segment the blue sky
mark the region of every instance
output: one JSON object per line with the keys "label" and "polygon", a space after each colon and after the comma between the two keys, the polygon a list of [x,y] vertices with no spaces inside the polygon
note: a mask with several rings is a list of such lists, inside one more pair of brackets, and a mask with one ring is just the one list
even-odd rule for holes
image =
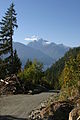
{"label": "blue sky", "polygon": [[[80,0],[0,0],[0,21],[3,15],[4,17],[4,14],[9,6],[10,6],[11,2],[14,2],[16,11],[17,13],[18,28],[17,30],[15,29],[14,37],[14,41],[16,41],[27,44],[27,37],[33,39],[31,38],[35,38],[35,36],[39,36],[41,38],[49,40],[47,41],[52,41],[59,44],[63,43],[64,45],[69,46],[80,46]],[[26,37],[26,41],[25,39]]]}

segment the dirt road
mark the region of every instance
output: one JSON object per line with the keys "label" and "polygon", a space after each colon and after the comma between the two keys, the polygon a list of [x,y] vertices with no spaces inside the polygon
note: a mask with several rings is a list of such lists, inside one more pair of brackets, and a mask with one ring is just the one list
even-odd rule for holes
{"label": "dirt road", "polygon": [[11,117],[11,119],[10,118],[9,119],[10,120],[24,120],[24,118],[27,118],[29,113],[39,105],[40,105],[41,102],[45,100],[51,95],[54,93],[40,93],[42,94],[30,95],[16,95],[4,96],[0,97],[0,118],[1,116],[0,120],[3,120],[2,118],[4,118],[4,119],[5,120],[8,120],[8,119],[5,119],[5,118],[4,117],[8,115],[8,117],[10,117]]}

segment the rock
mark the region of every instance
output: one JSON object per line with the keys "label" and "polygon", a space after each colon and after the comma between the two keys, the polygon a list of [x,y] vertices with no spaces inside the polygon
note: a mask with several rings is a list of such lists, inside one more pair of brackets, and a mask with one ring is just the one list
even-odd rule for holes
{"label": "rock", "polygon": [[32,90],[29,90],[28,93],[30,96],[32,94]]}
{"label": "rock", "polygon": [[41,106],[38,106],[38,108],[34,110],[30,113],[29,118],[31,120],[43,120],[41,113],[41,111],[46,107],[45,102],[46,104],[45,100],[44,102],[39,105]]}
{"label": "rock", "polygon": [[41,103],[40,107],[40,111],[41,110],[46,107],[45,103]]}
{"label": "rock", "polygon": [[37,110],[33,110],[29,116],[29,119],[34,120],[41,120],[40,111],[38,108]]}
{"label": "rock", "polygon": [[[37,109],[33,111],[32,112],[30,115],[30,119],[33,120],[80,120],[80,99],[78,95],[76,98],[70,100],[64,101],[53,101],[53,102],[48,99],[42,103],[41,104],[38,109]],[[47,103],[51,102],[50,103],[50,104]]]}

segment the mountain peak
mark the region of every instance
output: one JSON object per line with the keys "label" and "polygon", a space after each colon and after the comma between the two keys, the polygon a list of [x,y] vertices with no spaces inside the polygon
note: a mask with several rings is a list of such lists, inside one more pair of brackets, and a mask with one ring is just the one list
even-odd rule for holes
{"label": "mountain peak", "polygon": [[39,38],[37,42],[43,45],[46,45],[52,43],[46,40],[43,40],[41,37],[40,40]]}
{"label": "mountain peak", "polygon": [[52,58],[57,60],[58,59],[63,56],[64,56],[65,52],[69,50],[69,47],[67,47],[62,44],[57,44],[53,42],[50,42],[41,38],[40,39],[30,42],[27,46],[31,47],[37,50],[39,50],[49,56],[52,57]]}
{"label": "mountain peak", "polygon": [[35,45],[33,46],[38,45],[36,46],[40,45],[38,46],[43,46],[51,44],[52,43],[46,40],[44,40],[41,38],[38,39],[30,42],[27,44],[30,46]]}

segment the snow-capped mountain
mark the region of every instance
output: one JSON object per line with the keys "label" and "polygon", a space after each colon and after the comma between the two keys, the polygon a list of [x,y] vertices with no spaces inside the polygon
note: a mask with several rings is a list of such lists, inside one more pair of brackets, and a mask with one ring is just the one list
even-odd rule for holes
{"label": "snow-capped mountain", "polygon": [[46,68],[50,66],[57,60],[61,57],[65,55],[63,54],[67,53],[65,52],[69,50],[69,47],[64,46],[63,44],[59,44],[59,45],[52,42],[46,41],[48,40],[39,39],[38,40],[34,40],[31,42],[30,42],[26,45],[23,44],[18,42],[14,42],[13,45],[14,49],[16,49],[19,57],[21,60],[23,66],[25,65],[28,58],[31,60],[37,59],[38,61],[42,62],[45,67]]}
{"label": "snow-capped mountain", "polygon": [[52,42],[50,42],[46,40],[44,40],[41,38],[42,39],[35,40],[27,44],[29,45],[26,45],[35,49],[39,50],[50,57],[51,57],[56,60],[57,60],[61,57],[64,56],[65,52],[67,52],[69,49],[69,47],[67,47],[62,44],[56,44]]}
{"label": "snow-capped mountain", "polygon": [[[28,43],[28,46],[35,47],[35,48],[39,47],[39,48],[43,46],[46,46],[52,43],[53,42],[50,42],[46,40],[44,40],[41,38],[42,39],[35,40],[31,42]],[[54,45],[56,45],[55,43]]]}

